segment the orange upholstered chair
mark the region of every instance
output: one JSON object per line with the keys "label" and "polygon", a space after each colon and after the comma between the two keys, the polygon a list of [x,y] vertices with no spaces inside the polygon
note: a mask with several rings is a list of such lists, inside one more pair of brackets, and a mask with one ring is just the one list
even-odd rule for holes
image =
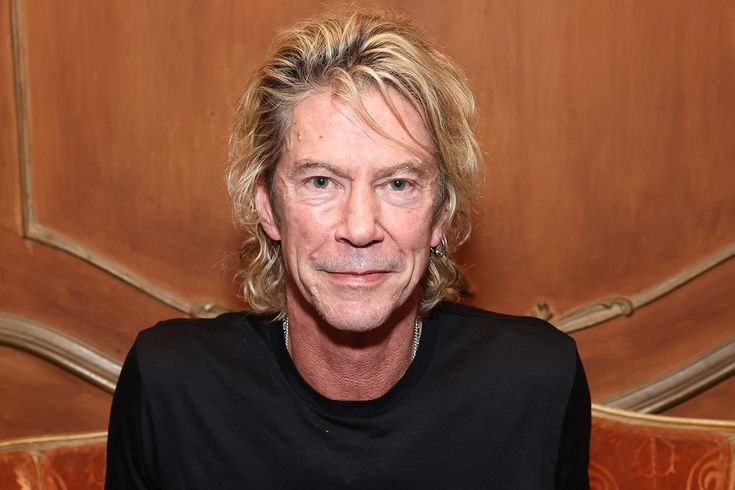
{"label": "orange upholstered chair", "polygon": [[9,441],[0,444],[0,489],[5,490],[100,490],[104,488],[106,434],[102,432],[76,435],[46,437]]}
{"label": "orange upholstered chair", "polygon": [[636,490],[640,489],[671,490],[735,490],[735,469],[732,464],[735,451],[735,423],[729,422],[677,418],[649,415],[595,406],[593,412],[590,467],[589,471],[591,488],[597,490]]}

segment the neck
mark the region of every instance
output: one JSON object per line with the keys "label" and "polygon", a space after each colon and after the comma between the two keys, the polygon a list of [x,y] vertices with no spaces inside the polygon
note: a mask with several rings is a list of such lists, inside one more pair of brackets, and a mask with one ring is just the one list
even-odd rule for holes
{"label": "neck", "polygon": [[399,309],[385,324],[365,332],[350,332],[340,331],[329,325],[316,315],[309,315],[297,308],[289,308],[290,354],[299,372],[309,385],[327,398],[338,400],[368,400],[380,397],[393,387],[406,371],[413,357],[413,335],[417,309],[413,306]]}

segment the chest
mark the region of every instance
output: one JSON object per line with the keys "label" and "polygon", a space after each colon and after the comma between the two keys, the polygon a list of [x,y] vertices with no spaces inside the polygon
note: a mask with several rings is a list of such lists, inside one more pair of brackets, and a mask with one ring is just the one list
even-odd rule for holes
{"label": "chest", "polygon": [[174,416],[170,414],[156,424],[167,446],[158,448],[162,480],[170,488],[464,488],[542,488],[553,468],[555,446],[551,428],[537,410],[524,411],[506,403],[464,398],[418,396],[404,402],[401,408],[370,416],[352,417],[323,413],[303,401],[290,397],[253,400],[246,397],[210,394],[209,402],[196,403]]}

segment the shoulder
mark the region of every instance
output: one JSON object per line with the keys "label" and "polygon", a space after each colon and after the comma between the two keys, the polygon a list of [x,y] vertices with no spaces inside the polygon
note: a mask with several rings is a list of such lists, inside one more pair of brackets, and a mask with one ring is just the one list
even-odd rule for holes
{"label": "shoulder", "polygon": [[161,321],[155,325],[139,332],[136,342],[137,352],[149,350],[163,351],[186,350],[195,349],[204,345],[216,344],[238,334],[251,335],[259,323],[245,313],[229,312],[214,318],[178,318]]}
{"label": "shoulder", "polygon": [[437,324],[443,327],[476,330],[487,333],[502,333],[531,340],[536,339],[548,342],[566,344],[575,343],[571,337],[558,329],[547,321],[536,317],[502,314],[467,305],[448,302],[443,302],[432,312],[430,318],[434,318]]}
{"label": "shoulder", "polygon": [[268,341],[268,330],[272,326],[264,319],[241,312],[224,313],[216,318],[181,318],[162,321],[155,325],[140,332],[133,347],[141,372],[150,376],[162,375],[169,373],[185,374],[213,363],[226,363],[231,360],[239,362],[262,356]]}
{"label": "shoulder", "polygon": [[529,367],[534,365],[542,369],[561,370],[574,373],[576,363],[576,345],[574,339],[545,320],[534,317],[503,314],[489,311],[467,305],[445,302],[436,307],[427,320],[438,329],[439,342],[449,344],[484,357],[503,361],[508,366],[516,365]]}
{"label": "shoulder", "polygon": [[139,332],[137,342],[145,344],[152,344],[186,341],[191,341],[195,339],[210,339],[225,335],[243,327],[247,329],[257,324],[257,319],[243,312],[228,312],[213,318],[176,318],[161,321],[154,325]]}

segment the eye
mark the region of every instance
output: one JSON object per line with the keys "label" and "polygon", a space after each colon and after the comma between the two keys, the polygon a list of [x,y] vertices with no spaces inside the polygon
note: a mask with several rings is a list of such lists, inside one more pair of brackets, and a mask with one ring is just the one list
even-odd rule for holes
{"label": "eye", "polygon": [[330,179],[326,177],[321,176],[311,177],[310,181],[313,186],[319,189],[324,189],[328,187],[330,182]]}
{"label": "eye", "polygon": [[400,191],[401,191],[405,190],[408,186],[409,185],[407,180],[401,179],[396,179],[389,182],[389,186],[391,190]]}

